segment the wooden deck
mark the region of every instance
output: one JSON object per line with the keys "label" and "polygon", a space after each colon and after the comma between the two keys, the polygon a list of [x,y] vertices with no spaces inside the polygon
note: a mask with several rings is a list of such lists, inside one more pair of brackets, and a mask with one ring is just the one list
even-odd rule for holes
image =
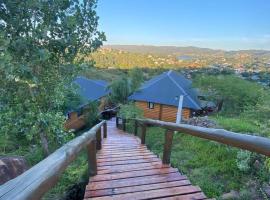
{"label": "wooden deck", "polygon": [[91,177],[85,191],[85,199],[112,200],[130,200],[153,199],[180,200],[189,200],[206,199],[206,196],[202,193],[200,188],[196,186],[192,186],[186,176],[180,174],[177,169],[163,164],[159,158],[147,149],[146,145],[141,145],[141,142],[139,138],[124,132],[116,128],[114,120],[108,121],[108,137],[102,141],[102,149],[98,152],[97,159],[98,175]]}

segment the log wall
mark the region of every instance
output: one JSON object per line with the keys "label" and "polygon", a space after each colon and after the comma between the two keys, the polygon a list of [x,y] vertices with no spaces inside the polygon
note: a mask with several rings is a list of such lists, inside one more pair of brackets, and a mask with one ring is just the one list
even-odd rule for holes
{"label": "log wall", "polygon": [[[154,109],[149,109],[148,106],[148,102],[138,101],[136,101],[136,106],[137,106],[142,109],[144,113],[144,117],[153,119],[157,119],[163,121],[172,122],[176,122],[177,108],[178,107],[167,105],[159,104],[155,103],[154,105]],[[186,119],[190,118],[190,113],[191,113],[189,108],[183,108],[182,113],[182,119]]]}

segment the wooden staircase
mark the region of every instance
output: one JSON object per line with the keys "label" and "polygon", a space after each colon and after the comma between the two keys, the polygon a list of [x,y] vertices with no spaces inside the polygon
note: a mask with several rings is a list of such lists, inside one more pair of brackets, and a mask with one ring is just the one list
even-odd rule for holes
{"label": "wooden staircase", "polygon": [[97,175],[90,178],[89,183],[86,187],[84,199],[94,199],[105,200],[109,199],[120,200],[162,199],[170,199],[189,200],[206,199],[206,197],[203,193],[200,188],[196,186],[192,186],[187,177],[179,173],[178,169],[173,168],[169,165],[162,164],[162,162],[158,157],[148,150],[146,146],[141,144],[141,142],[139,138],[116,128],[115,122],[112,120],[107,122],[108,128],[108,137],[102,141],[102,149],[97,154]]}

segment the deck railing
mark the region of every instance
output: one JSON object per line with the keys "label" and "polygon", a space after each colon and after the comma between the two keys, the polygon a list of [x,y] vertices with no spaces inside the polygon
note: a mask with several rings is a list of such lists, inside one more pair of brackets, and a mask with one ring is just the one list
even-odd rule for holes
{"label": "deck railing", "polygon": [[107,136],[107,126],[106,121],[102,121],[88,131],[64,145],[49,156],[16,178],[9,181],[0,187],[0,200],[37,200],[41,198],[44,194],[56,184],[60,176],[71,162],[76,159],[79,154],[83,149],[87,149],[88,159],[89,175],[97,175],[97,169],[96,150],[101,150],[101,143],[102,137],[101,128],[103,125],[103,135],[105,139]]}
{"label": "deck railing", "polygon": [[[222,129],[208,128],[202,127],[183,124],[179,124],[149,119],[128,119],[134,121],[134,134],[137,135],[138,133],[138,126],[142,127],[141,128],[141,143],[145,145],[146,134],[146,130],[148,126],[155,126],[160,127],[166,129],[165,136],[165,140],[163,152],[163,164],[170,164],[170,158],[172,146],[174,131],[177,131],[197,137],[214,141],[234,147],[238,147],[238,148],[262,154],[269,157],[270,155],[270,139],[263,137],[251,135],[246,134],[236,133]],[[127,119],[123,119],[122,120],[122,126],[123,130],[126,130],[126,125]],[[115,122],[119,123],[119,118]],[[119,127],[119,124],[115,126]]]}

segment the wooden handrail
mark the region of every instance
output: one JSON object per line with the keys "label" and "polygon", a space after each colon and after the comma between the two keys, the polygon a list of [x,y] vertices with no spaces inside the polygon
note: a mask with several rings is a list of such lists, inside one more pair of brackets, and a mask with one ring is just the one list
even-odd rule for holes
{"label": "wooden handrail", "polygon": [[237,133],[229,131],[222,129],[208,128],[183,124],[179,124],[149,119],[130,119],[136,121],[134,130],[137,132],[137,127],[138,125],[142,126],[142,137],[141,139],[142,143],[145,143],[145,127],[149,126],[149,125],[163,128],[167,130],[165,136],[165,141],[163,155],[163,164],[170,164],[170,155],[172,143],[173,136],[171,135],[172,131],[177,131],[197,137],[214,141],[224,144],[242,149],[247,150],[258,153],[270,157],[270,139],[263,137],[245,134]]}
{"label": "wooden handrail", "polygon": [[146,125],[152,125],[175,131],[179,131],[188,134],[198,137],[219,142],[225,144],[254,152],[262,154],[268,156],[270,156],[270,139],[264,137],[256,136],[245,134],[236,133],[222,129],[207,128],[203,127],[189,125],[183,124],[178,124],[169,122],[165,122],[157,120],[145,119],[138,119],[138,123],[139,122]]}
{"label": "wooden handrail", "polygon": [[[100,136],[97,137],[96,134],[100,132],[102,126],[106,125],[106,121],[103,121],[96,125],[88,131],[64,145],[49,156],[16,178],[9,181],[0,187],[0,200],[18,200],[35,200],[39,199],[50,189],[55,185],[63,172],[67,167],[79,154],[82,150],[86,148],[88,154],[89,174],[94,175],[97,173],[96,165],[96,138],[101,140]],[[101,141],[98,146],[101,148]],[[102,129],[105,131],[108,129]]]}

